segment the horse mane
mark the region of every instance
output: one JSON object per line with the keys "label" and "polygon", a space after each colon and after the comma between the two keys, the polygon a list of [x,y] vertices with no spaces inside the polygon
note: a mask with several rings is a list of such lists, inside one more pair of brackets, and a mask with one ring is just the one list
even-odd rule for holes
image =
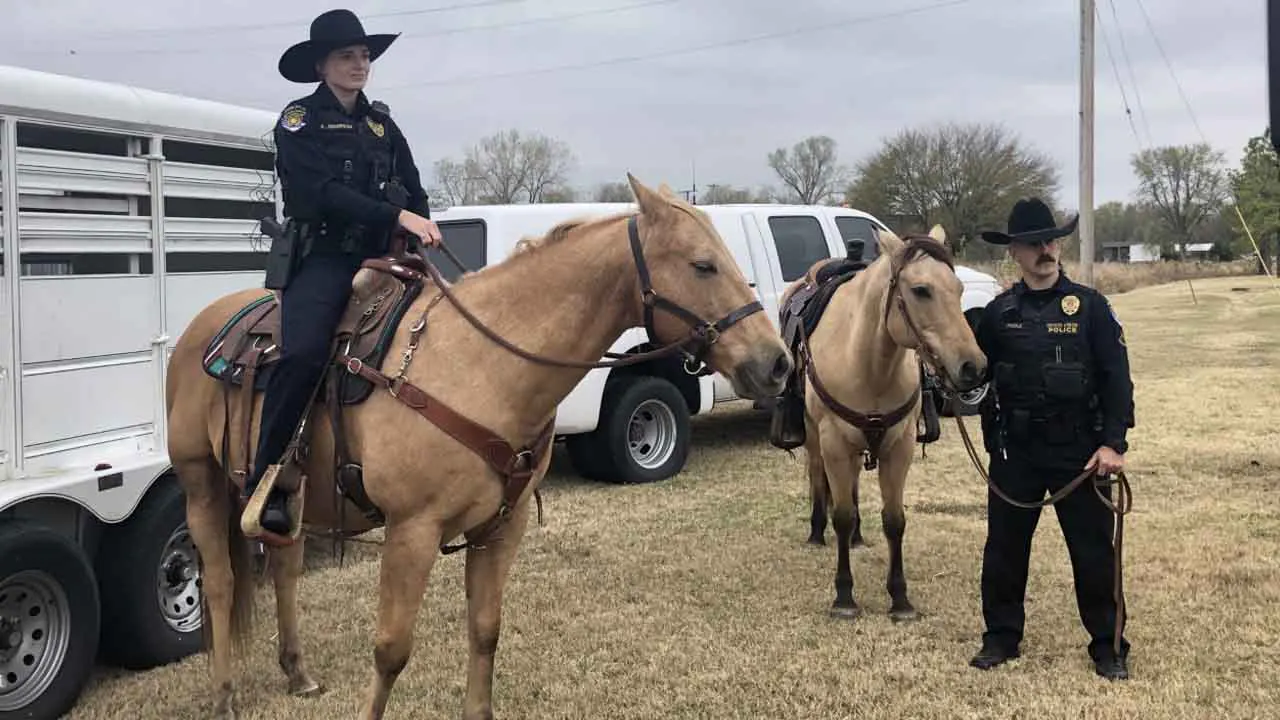
{"label": "horse mane", "polygon": [[893,267],[901,267],[922,255],[930,257],[945,264],[954,271],[955,267],[954,255],[947,246],[926,235],[911,235],[903,240],[903,244],[894,254]]}
{"label": "horse mane", "polygon": [[582,217],[568,219],[557,224],[544,234],[523,236],[514,246],[511,256],[526,255],[546,246],[558,243],[577,230],[610,223],[635,214],[632,210],[612,215],[598,218]]}

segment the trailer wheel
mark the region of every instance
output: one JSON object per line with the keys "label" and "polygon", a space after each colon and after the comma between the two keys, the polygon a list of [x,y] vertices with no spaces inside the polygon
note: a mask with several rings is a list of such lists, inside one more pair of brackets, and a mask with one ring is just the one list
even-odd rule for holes
{"label": "trailer wheel", "polygon": [[112,620],[102,626],[102,657],[112,664],[132,670],[146,669],[174,662],[199,651],[203,647],[200,570],[197,552],[186,524],[184,494],[175,479],[166,476],[147,495],[134,515],[125,523],[107,528],[98,557],[103,613]]}
{"label": "trailer wheel", "polygon": [[0,520],[0,720],[55,718],[66,714],[76,704],[91,673],[98,644],[100,621],[99,593],[91,564],[81,548],[70,539],[38,524],[23,520]]}

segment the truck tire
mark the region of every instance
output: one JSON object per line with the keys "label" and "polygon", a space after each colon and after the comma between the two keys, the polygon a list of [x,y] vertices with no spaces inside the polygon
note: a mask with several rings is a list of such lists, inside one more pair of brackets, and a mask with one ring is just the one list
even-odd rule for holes
{"label": "truck tire", "polygon": [[174,477],[167,476],[160,479],[145,497],[133,516],[123,523],[106,529],[98,556],[103,615],[112,621],[103,625],[101,643],[103,659],[111,664],[131,670],[142,670],[174,662],[202,650],[203,644],[198,553],[186,525],[184,493]]}
{"label": "truck tire", "polygon": [[74,541],[52,530],[27,520],[0,520],[0,681],[0,720],[50,720],[63,716],[75,706],[91,674],[98,644],[101,619],[98,588],[89,559]]}
{"label": "truck tire", "polygon": [[600,426],[594,433],[596,460],[610,470],[599,479],[626,484],[657,482],[679,474],[686,462],[690,447],[690,414],[686,400],[674,384],[664,378],[653,376],[624,375],[610,381],[606,386],[602,406]]}

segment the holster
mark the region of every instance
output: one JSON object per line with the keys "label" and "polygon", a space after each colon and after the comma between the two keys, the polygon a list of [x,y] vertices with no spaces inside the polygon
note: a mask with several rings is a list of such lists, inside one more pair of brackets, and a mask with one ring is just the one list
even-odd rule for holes
{"label": "holster", "polygon": [[268,218],[264,218],[261,222],[264,231],[272,240],[265,267],[264,288],[274,290],[284,290],[295,274],[304,254],[297,223],[289,219],[283,227]]}

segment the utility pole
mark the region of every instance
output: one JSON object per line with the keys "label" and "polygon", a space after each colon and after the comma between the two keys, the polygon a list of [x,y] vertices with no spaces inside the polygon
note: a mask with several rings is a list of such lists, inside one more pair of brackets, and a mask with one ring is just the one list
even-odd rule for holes
{"label": "utility pole", "polygon": [[1080,7],[1081,34],[1080,39],[1080,105],[1079,168],[1079,217],[1078,230],[1080,242],[1081,283],[1090,286],[1094,285],[1093,267],[1094,259],[1094,202],[1093,197],[1094,175],[1094,120],[1095,0],[1081,0]]}

